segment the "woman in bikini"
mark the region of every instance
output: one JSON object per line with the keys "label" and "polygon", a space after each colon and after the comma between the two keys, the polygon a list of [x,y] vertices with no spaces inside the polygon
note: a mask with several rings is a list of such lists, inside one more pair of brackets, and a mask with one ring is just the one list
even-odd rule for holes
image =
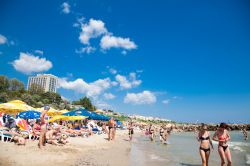
{"label": "woman in bikini", "polygon": [[227,129],[228,127],[226,123],[221,123],[218,129],[215,133],[213,137],[214,142],[215,141],[218,141],[218,150],[221,160],[221,166],[224,166],[226,162],[225,163],[225,158],[227,159],[227,163],[229,163],[226,165],[231,166],[232,164],[231,154],[229,148],[229,147],[227,143],[230,139],[230,137],[229,133]]}
{"label": "woman in bikini", "polygon": [[197,139],[200,142],[200,146],[199,150],[202,161],[202,166],[208,166],[208,164],[210,153],[210,146],[211,146],[213,150],[213,145],[211,140],[210,138],[210,134],[207,130],[207,126],[204,124],[201,125],[201,130],[199,131]]}
{"label": "woman in bikini", "polygon": [[46,115],[47,117],[47,112],[48,112],[50,108],[49,106],[45,106],[43,111],[42,112],[40,117],[41,123],[41,129],[39,141],[38,146],[40,148],[42,148],[42,145],[45,146],[46,138],[47,126],[47,122],[45,118]]}
{"label": "woman in bikini", "polygon": [[164,126],[162,125],[159,131],[159,134],[160,138],[159,138],[161,143],[165,142],[164,141],[163,135],[164,133]]}
{"label": "woman in bikini", "polygon": [[154,141],[155,135],[155,129],[152,125],[151,123],[149,128],[150,140],[153,141]]}
{"label": "woman in bikini", "polygon": [[133,123],[131,121],[128,126],[129,134],[128,132],[129,136],[129,140],[131,141],[132,140],[132,136],[134,133],[133,127]]}

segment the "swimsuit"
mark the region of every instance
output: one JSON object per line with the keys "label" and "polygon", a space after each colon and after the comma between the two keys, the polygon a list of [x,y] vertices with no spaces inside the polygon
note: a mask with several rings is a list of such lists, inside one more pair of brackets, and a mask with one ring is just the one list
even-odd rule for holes
{"label": "swimsuit", "polygon": [[203,136],[199,137],[199,138],[201,141],[208,140],[209,140],[209,136],[207,137],[201,137]]}
{"label": "swimsuit", "polygon": [[222,147],[224,152],[225,152],[228,147],[228,145],[222,146],[224,145],[218,145]]}
{"label": "swimsuit", "polygon": [[210,151],[210,147],[206,149],[207,148],[204,148],[200,147],[200,150],[203,150],[205,153]]}

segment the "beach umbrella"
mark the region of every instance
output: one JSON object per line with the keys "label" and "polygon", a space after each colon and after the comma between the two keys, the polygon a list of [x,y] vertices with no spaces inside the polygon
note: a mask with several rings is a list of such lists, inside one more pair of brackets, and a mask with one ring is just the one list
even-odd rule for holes
{"label": "beach umbrella", "polygon": [[[47,113],[48,116],[52,116],[61,115],[63,112],[60,111],[55,109],[52,107],[50,107],[49,111]],[[37,108],[38,111],[41,112],[44,110],[44,107],[40,108]]]}
{"label": "beach umbrella", "polygon": [[18,117],[24,119],[40,119],[41,112],[36,111],[32,110],[27,110],[29,111],[25,111],[18,114]]}
{"label": "beach umbrella", "polygon": [[85,116],[92,117],[93,116],[90,111],[89,111],[85,109],[76,109],[78,110],[74,110],[63,114],[61,115],[70,116]]}
{"label": "beach umbrella", "polygon": [[23,111],[30,110],[34,110],[34,108],[28,105],[24,102],[19,100],[15,100],[5,103],[0,104],[0,112],[2,112],[8,114],[15,114]]}
{"label": "beach umbrella", "polygon": [[70,116],[59,115],[55,116],[53,118],[49,119],[49,122],[53,122],[57,120],[73,121],[78,120],[82,120],[87,118],[89,117],[83,116]]}
{"label": "beach umbrella", "polygon": [[93,120],[99,120],[104,121],[108,121],[110,118],[106,116],[99,114],[98,114],[95,112],[91,112],[94,117],[93,116]]}

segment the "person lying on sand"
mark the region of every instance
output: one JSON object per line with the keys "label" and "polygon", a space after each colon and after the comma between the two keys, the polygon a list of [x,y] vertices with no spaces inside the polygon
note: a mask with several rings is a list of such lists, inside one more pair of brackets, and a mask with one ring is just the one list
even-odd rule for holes
{"label": "person lying on sand", "polygon": [[59,131],[58,128],[57,129],[53,129],[48,131],[47,133],[46,131],[46,135],[47,143],[54,145],[58,145],[57,140],[58,139],[57,135]]}
{"label": "person lying on sand", "polygon": [[17,145],[25,145],[26,143],[26,139],[21,136],[15,135],[12,137],[13,142]]}
{"label": "person lying on sand", "polygon": [[58,140],[58,143],[65,144],[69,143],[68,138],[69,137],[65,134],[61,134],[61,135]]}

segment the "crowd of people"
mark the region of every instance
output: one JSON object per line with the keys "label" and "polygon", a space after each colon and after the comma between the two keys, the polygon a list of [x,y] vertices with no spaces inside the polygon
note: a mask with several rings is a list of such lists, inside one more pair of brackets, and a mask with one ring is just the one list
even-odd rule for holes
{"label": "crowd of people", "polygon": [[[110,118],[109,122],[102,121],[90,120],[88,119],[72,121],[64,121],[60,120],[53,122],[49,122],[47,114],[50,109],[50,106],[45,106],[41,114],[40,119],[35,119],[23,120],[21,121],[27,125],[27,129],[21,129],[17,124],[18,119],[14,119],[13,117],[8,117],[4,122],[1,127],[2,136],[6,136],[7,141],[13,142],[19,145],[26,145],[27,139],[34,140],[38,140],[38,146],[41,150],[46,144],[58,145],[58,146],[62,145],[69,144],[68,137],[75,137],[79,136],[84,137],[88,137],[94,134],[108,134],[108,140],[110,141],[115,139],[116,130],[117,124],[114,118]],[[4,137],[0,139],[4,140]]]}

